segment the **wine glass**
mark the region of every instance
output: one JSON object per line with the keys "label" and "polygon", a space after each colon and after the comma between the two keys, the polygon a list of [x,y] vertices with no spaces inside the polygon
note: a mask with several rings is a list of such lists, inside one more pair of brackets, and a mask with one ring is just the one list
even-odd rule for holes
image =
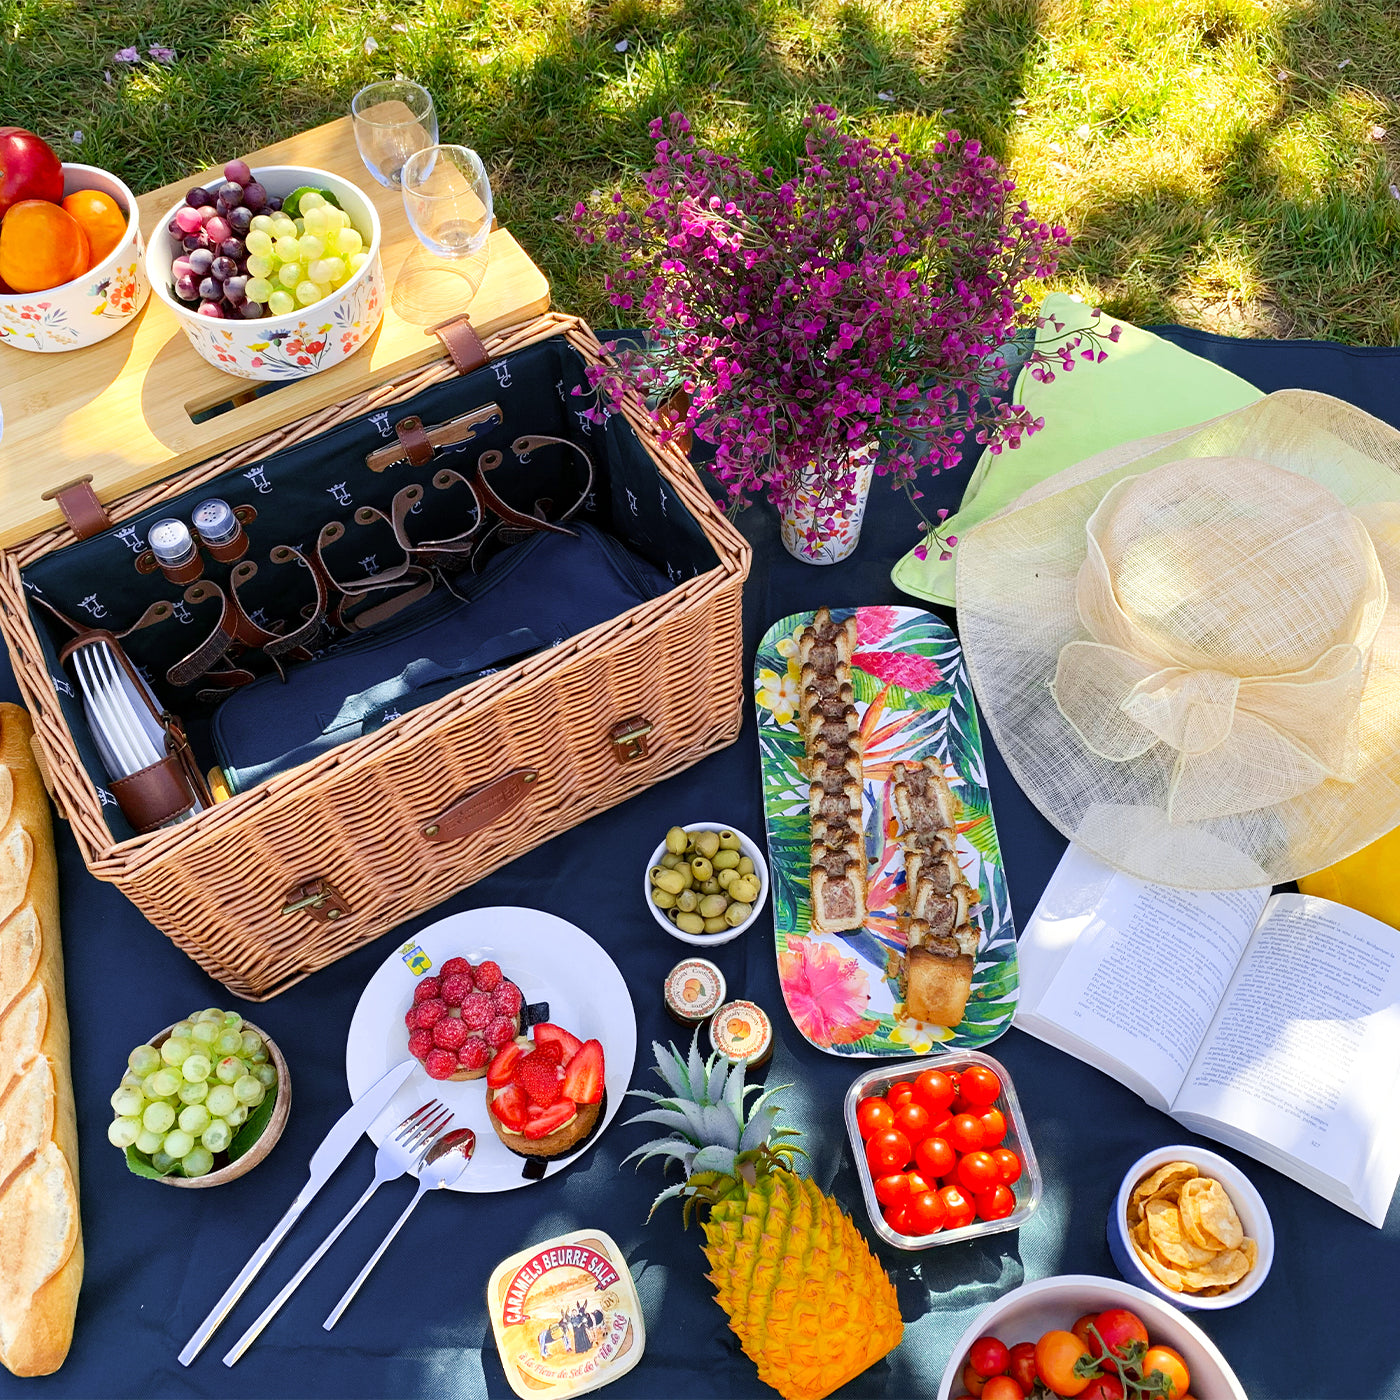
{"label": "wine glass", "polygon": [[407,217],[422,245],[441,258],[455,259],[467,257],[484,249],[492,228],[492,194],[486,171],[478,153],[458,145],[431,145],[410,156],[402,167],[402,190]]}
{"label": "wine glass", "polygon": [[392,188],[400,186],[403,165],[416,152],[435,145],[438,139],[438,122],[432,98],[425,88],[411,81],[396,79],[371,83],[356,92],[351,104],[353,127],[361,159],[372,176],[382,185]]}

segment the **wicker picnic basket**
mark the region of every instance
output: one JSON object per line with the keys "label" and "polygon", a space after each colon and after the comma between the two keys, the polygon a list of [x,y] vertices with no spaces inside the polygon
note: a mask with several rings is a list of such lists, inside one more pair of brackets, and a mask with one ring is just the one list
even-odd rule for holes
{"label": "wicker picnic basket", "polygon": [[[37,748],[57,810],[69,822],[89,871],[117,886],[153,923],[230,991],[249,1000],[267,999],[538,844],[734,741],[742,721],[741,590],[751,561],[748,545],[715,508],[679,449],[661,443],[642,404],[623,410],[644,450],[711,547],[719,563],[641,606],[430,703],[366,735],[208,808],[181,824],[115,840],[96,786],[80,753],[28,603],[22,571],[75,542],[68,527],[47,531],[0,557],[0,622],[21,689],[34,718]],[[106,505],[113,526],[229,471],[424,392],[458,373],[446,358]],[[590,329],[574,318],[550,312],[484,341],[492,362],[559,336],[587,363],[597,363],[603,351]]]}

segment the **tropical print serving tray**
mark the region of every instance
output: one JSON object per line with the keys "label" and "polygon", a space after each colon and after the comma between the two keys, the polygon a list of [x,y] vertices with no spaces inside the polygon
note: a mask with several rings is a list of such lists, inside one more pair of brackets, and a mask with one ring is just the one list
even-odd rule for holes
{"label": "tropical print serving tray", "polygon": [[[1009,1027],[1016,1006],[1018,979],[1014,926],[987,786],[979,726],[959,643],[935,616],[912,607],[874,606],[830,611],[836,622],[856,613],[859,646],[850,669],[864,750],[864,821],[868,866],[868,918],[863,930],[838,934],[813,933],[810,924],[810,827],[804,745],[796,716],[799,694],[797,639],[814,613],[793,614],[773,624],[760,643],[755,663],[755,691],[779,976],[788,1009],[803,1036],[820,1049],[843,1056],[905,1056],[985,1046]],[[895,980],[905,947],[901,915],[905,875],[891,793],[894,761],[941,759],[951,787],[961,804],[956,855],[981,902],[972,919],[982,934],[964,1021],[955,1027],[934,1026],[901,1017]]]}

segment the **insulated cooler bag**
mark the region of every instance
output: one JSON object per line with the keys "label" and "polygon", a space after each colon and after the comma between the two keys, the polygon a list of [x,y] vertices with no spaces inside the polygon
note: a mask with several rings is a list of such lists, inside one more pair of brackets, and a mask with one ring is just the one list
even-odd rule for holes
{"label": "insulated cooler bag", "polygon": [[[62,503],[70,526],[31,539],[0,559],[0,617],[52,794],[93,875],[115,883],[156,926],[237,996],[264,1000],[559,832],[734,741],[742,720],[741,593],[750,554],[674,446],[662,446],[640,404],[610,415],[594,408],[585,373],[602,349],[581,321],[551,313],[479,343],[473,334],[445,336],[453,355],[102,507],[81,486]],[[166,758],[114,784],[87,721],[70,653],[97,637],[114,638],[163,717]],[[243,526],[246,550],[225,557],[207,549],[197,581],[173,583],[150,555],[147,532],[162,517],[185,519],[209,496],[227,501]],[[218,765],[214,801],[201,776]]]}

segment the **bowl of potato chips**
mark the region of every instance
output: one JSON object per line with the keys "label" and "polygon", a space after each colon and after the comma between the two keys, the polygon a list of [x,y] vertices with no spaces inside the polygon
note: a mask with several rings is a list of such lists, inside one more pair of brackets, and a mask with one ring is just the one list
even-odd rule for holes
{"label": "bowl of potato chips", "polygon": [[1107,1229],[1110,1252],[1123,1278],[1181,1308],[1209,1311],[1232,1307],[1256,1293],[1268,1274],[1274,1254],[1274,1233],[1268,1210],[1257,1190],[1239,1168],[1219,1155],[1193,1147],[1169,1145],[1142,1156],[1127,1172],[1114,1202]]}

